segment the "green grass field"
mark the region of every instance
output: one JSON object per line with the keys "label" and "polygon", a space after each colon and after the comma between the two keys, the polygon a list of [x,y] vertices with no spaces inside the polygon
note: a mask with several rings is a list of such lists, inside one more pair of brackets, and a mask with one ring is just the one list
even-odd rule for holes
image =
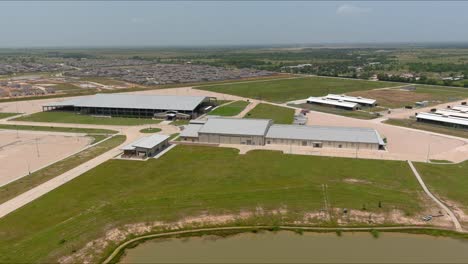
{"label": "green grass field", "polygon": [[51,111],[49,112],[41,112],[35,113],[31,115],[20,117],[13,120],[18,121],[46,122],[57,123],[69,123],[84,124],[107,125],[119,125],[130,126],[148,124],[156,124],[161,122],[161,120],[155,120],[147,118],[136,118],[114,117],[99,117],[87,115],[76,114],[72,112],[67,112]]}
{"label": "green grass field", "polygon": [[118,132],[114,130],[102,129],[83,128],[61,127],[56,127],[40,126],[18,125],[0,124],[0,129],[15,130],[41,131],[58,132],[78,133],[95,134],[115,134]]}
{"label": "green grass field", "polygon": [[250,98],[266,100],[274,102],[284,102],[306,98],[310,96],[322,96],[331,93],[346,93],[356,91],[387,87],[398,86],[398,83],[376,82],[360,80],[350,80],[335,78],[313,77],[307,77],[303,78],[255,82],[248,82],[236,84],[217,85],[209,86],[195,87],[199,89],[240,96]]}
{"label": "green grass field", "polygon": [[318,105],[305,103],[306,104],[294,105],[293,106],[315,111],[327,113],[338,115],[355,118],[362,119],[373,119],[378,117],[378,115],[365,111],[351,111],[337,108]]}
{"label": "green grass field", "polygon": [[441,165],[425,163],[415,163],[415,165],[425,182],[431,191],[444,200],[448,200],[454,202],[461,207],[461,209],[468,215],[468,161],[457,164],[451,164]]}
{"label": "green grass field", "polygon": [[2,119],[17,115],[21,114],[19,113],[14,113],[4,112],[0,112],[0,119]]}
{"label": "green grass field", "polygon": [[292,124],[294,120],[294,109],[273,105],[262,103],[260,103],[246,114],[245,118],[271,119],[273,120],[275,124]]}
{"label": "green grass field", "polygon": [[224,106],[222,106],[214,110],[209,113],[210,115],[229,116],[233,116],[237,115],[245,109],[249,103],[250,102],[242,101],[237,101]]}
{"label": "green grass field", "polygon": [[[4,202],[57,176],[111,149],[121,144],[125,141],[125,136],[117,135],[110,139],[62,160],[44,168],[4,186],[0,187],[0,203]],[[99,137],[95,139],[95,143],[104,139],[104,138]]]}
{"label": "green grass field", "polygon": [[[315,212],[323,208],[322,184],[328,184],[328,197],[331,207],[362,210],[364,203],[368,211],[378,213],[398,209],[409,215],[417,215],[424,205],[416,197],[422,192],[406,162],[321,157],[315,156],[288,155],[272,151],[253,151],[241,156],[235,149],[194,146],[177,146],[160,158],[143,162],[111,160],[86,173],[12,213],[0,219],[0,263],[34,262],[56,262],[57,258],[80,249],[88,242],[101,236],[105,230],[131,223],[162,221],[173,221],[202,214],[236,214],[242,211],[255,211],[261,208],[267,212],[281,208],[288,210],[284,216],[259,216],[251,220],[251,224],[269,224],[288,223],[304,217],[304,213]],[[100,255],[92,262],[98,262]],[[382,200],[382,208],[377,207]]]}
{"label": "green grass field", "polygon": [[143,133],[156,133],[161,131],[161,129],[159,128],[144,128],[146,129],[141,129],[140,132]]}
{"label": "green grass field", "polygon": [[459,137],[468,138],[468,130],[461,128],[455,128],[447,126],[442,125],[419,122],[414,119],[389,119],[383,122],[387,124],[417,129],[429,131],[437,133],[445,134]]}

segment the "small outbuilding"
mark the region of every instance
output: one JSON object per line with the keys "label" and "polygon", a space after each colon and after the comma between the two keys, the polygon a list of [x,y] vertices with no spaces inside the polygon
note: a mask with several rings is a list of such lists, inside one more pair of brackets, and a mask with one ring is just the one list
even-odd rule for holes
{"label": "small outbuilding", "polygon": [[151,157],[155,155],[166,148],[169,144],[169,136],[157,134],[154,135],[143,137],[121,148],[123,151],[122,157],[136,157],[144,159],[145,158]]}

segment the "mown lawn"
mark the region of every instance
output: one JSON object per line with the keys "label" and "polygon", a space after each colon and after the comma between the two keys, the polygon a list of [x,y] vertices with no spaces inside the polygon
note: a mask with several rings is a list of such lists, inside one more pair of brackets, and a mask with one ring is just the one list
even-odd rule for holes
{"label": "mown lawn", "polygon": [[[4,186],[0,187],[0,203],[4,202],[53,178],[69,170],[74,168],[83,163],[123,143],[126,137],[121,135],[117,135],[112,138],[101,143],[55,163]],[[101,141],[106,137],[103,135],[93,135],[95,143]]]}
{"label": "mown lawn", "polygon": [[341,109],[333,107],[323,106],[314,104],[304,103],[306,104],[294,105],[293,106],[314,111],[322,112],[327,113],[338,115],[355,118],[362,119],[373,119],[378,117],[378,115],[365,111],[353,111]]}
{"label": "mown lawn", "polygon": [[466,214],[468,214],[468,161],[457,164],[449,164],[441,165],[426,163],[414,163],[424,181],[432,192],[443,199],[455,202],[459,205]]}
{"label": "mown lawn", "polygon": [[461,128],[456,128],[442,125],[419,122],[414,119],[389,119],[383,122],[387,124],[417,129],[429,131],[437,133],[445,134],[459,137],[468,138],[468,130]]}
{"label": "mown lawn", "polygon": [[310,96],[322,96],[331,93],[347,93],[355,91],[368,90],[378,88],[397,86],[401,84],[396,83],[382,82],[376,82],[361,80],[318,77],[305,77],[303,78],[291,79],[244,83],[207,86],[195,87],[199,89],[211,91],[239,96],[276,102],[284,102],[306,98]]}
{"label": "mown lawn", "polygon": [[2,119],[17,115],[21,114],[20,113],[16,113],[4,112],[0,112],[0,119]]}
{"label": "mown lawn", "polygon": [[249,105],[249,102],[243,101],[237,101],[224,106],[222,106],[214,110],[209,113],[210,115],[229,116],[235,116],[237,115]]}
{"label": "mown lawn", "polygon": [[128,126],[148,124],[156,124],[161,122],[161,120],[155,120],[147,118],[135,118],[113,117],[98,117],[90,115],[85,115],[77,114],[70,112],[51,111],[49,112],[40,112],[25,116],[14,119],[16,121],[48,122],[57,123],[69,123],[84,124],[107,125],[121,125]]}
{"label": "mown lawn", "polygon": [[246,114],[244,118],[272,119],[275,124],[292,124],[294,120],[294,109],[273,105],[262,103],[260,103]]}
{"label": "mown lawn", "polygon": [[[159,159],[151,159],[145,162],[112,160],[105,163],[10,214],[0,220],[0,262],[8,263],[29,262],[55,262],[59,256],[68,255],[81,248],[88,242],[101,236],[106,230],[129,223],[160,221],[175,221],[186,217],[204,214],[236,214],[242,211],[255,211],[261,208],[266,211],[282,208],[288,212],[282,217],[269,215],[252,219],[253,223],[274,224],[291,222],[303,218],[305,212],[316,212],[324,207],[322,184],[328,185],[328,199],[331,207],[361,210],[364,204],[368,211],[379,213],[397,209],[409,215],[417,215],[424,205],[417,198],[421,191],[406,162],[336,158],[312,156],[289,155],[271,151],[253,151],[241,156],[235,149],[194,146],[177,146]],[[382,200],[382,208],[377,207]]]}

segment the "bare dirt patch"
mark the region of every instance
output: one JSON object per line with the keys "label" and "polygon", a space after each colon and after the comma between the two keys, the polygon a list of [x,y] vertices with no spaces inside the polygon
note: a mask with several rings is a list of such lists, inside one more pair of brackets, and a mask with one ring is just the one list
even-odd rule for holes
{"label": "bare dirt patch", "polygon": [[349,178],[342,180],[347,183],[356,184],[371,184],[371,182],[364,180],[360,179]]}

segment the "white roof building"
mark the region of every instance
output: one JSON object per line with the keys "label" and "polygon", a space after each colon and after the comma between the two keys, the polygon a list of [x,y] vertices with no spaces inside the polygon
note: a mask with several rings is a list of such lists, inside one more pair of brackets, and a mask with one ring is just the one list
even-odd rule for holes
{"label": "white roof building", "polygon": [[328,94],[328,95],[324,97],[327,99],[337,100],[341,100],[347,102],[352,102],[357,103],[363,105],[374,105],[376,104],[376,100],[367,98],[359,97],[348,96],[343,94],[341,95],[332,94]]}
{"label": "white roof building", "polygon": [[44,105],[44,107],[65,107],[69,106],[74,107],[103,108],[113,108],[136,109],[165,110],[194,111],[207,97],[201,96],[187,96],[165,95],[154,95],[132,94],[96,94],[96,95],[80,97]]}
{"label": "white roof building", "polygon": [[170,138],[168,137],[170,136],[158,134],[154,134],[154,135],[143,137],[121,148],[121,150],[134,150],[138,148],[145,149],[151,149],[157,146]]}
{"label": "white roof building", "polygon": [[272,122],[272,120],[266,119],[249,119],[227,118],[209,118],[206,122],[200,129],[198,133],[216,134],[235,135],[263,136],[266,134],[268,129]]}
{"label": "white roof building", "polygon": [[460,105],[452,107],[453,110],[456,110],[462,112],[468,112],[468,105]]}
{"label": "white roof building", "polygon": [[468,119],[468,112],[463,112],[454,110],[450,110],[449,109],[445,110],[436,110],[436,112],[434,113],[439,114],[444,116],[448,116],[455,117],[464,118]]}
{"label": "white roof building", "polygon": [[323,97],[310,97],[307,99],[307,103],[314,103],[328,105],[345,108],[350,109],[355,109],[359,107],[358,103],[348,102],[341,100],[328,99]]}
{"label": "white roof building", "polygon": [[439,114],[427,113],[417,113],[416,118],[419,120],[424,120],[433,121],[451,124],[457,125],[464,126],[468,127],[468,119],[449,116],[444,116]]}
{"label": "white roof building", "polygon": [[288,139],[301,140],[323,141],[340,142],[369,143],[382,145],[385,145],[385,143],[379,134],[375,129],[367,128],[340,127],[320,126],[285,125],[284,125],[272,125],[268,131],[266,138]]}

